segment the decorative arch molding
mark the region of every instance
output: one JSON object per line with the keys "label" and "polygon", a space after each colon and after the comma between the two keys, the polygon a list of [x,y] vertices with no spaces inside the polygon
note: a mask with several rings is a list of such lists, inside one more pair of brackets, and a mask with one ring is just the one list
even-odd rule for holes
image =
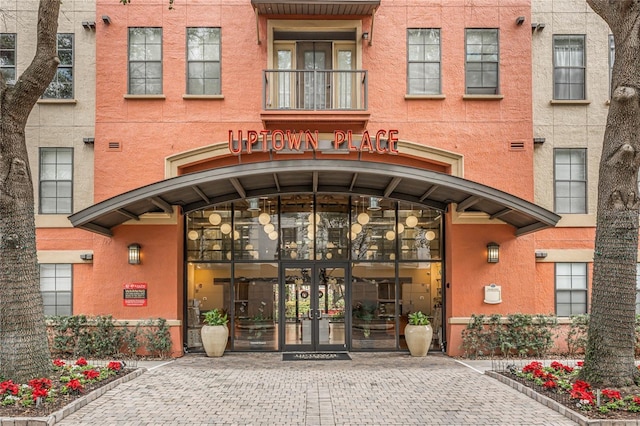
{"label": "decorative arch molding", "polygon": [[[442,172],[459,177],[464,177],[464,155],[449,151],[406,140],[399,140],[397,144],[399,156],[385,156],[385,163],[396,163],[409,165],[435,171]],[[242,159],[230,154],[228,147],[228,142],[225,141],[187,151],[170,156],[165,158],[165,178],[177,177],[191,171],[200,171],[222,166],[242,163]],[[350,159],[357,161],[358,157],[350,157],[346,155],[335,155],[331,158]],[[289,159],[290,156],[283,155],[278,157],[283,159]],[[397,162],[393,160],[397,157]]]}

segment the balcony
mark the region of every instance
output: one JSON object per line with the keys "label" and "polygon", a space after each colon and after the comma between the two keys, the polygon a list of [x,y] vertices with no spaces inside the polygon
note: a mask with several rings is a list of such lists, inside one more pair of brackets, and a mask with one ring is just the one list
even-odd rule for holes
{"label": "balcony", "polygon": [[266,129],[287,128],[309,128],[321,131],[346,130],[364,130],[369,119],[368,106],[368,84],[367,71],[363,70],[264,70],[263,77],[262,111],[261,116]]}

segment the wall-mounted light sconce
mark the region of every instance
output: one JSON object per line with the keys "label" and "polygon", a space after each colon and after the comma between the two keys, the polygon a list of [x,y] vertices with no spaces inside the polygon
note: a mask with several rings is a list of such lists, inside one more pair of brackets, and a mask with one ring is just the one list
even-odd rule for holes
{"label": "wall-mounted light sconce", "polygon": [[524,16],[520,16],[516,18],[516,23],[517,25],[521,25],[525,22],[525,18]]}
{"label": "wall-mounted light sconce", "polygon": [[537,138],[533,138],[533,143],[536,144],[543,144],[546,140],[545,138],[541,137],[535,137]]}
{"label": "wall-mounted light sconce", "polygon": [[95,21],[83,21],[82,24],[83,28],[87,30],[95,30],[96,26],[96,25]]}
{"label": "wall-mounted light sconce", "polygon": [[491,242],[487,244],[487,262],[490,263],[498,263],[499,261],[499,246],[496,242]]}
{"label": "wall-mounted light sconce", "polygon": [[81,260],[88,261],[94,260],[93,259],[93,254],[91,253],[85,253],[80,255]]}
{"label": "wall-mounted light sconce", "polygon": [[83,142],[86,144],[94,144],[95,140],[94,138],[83,138]]}
{"label": "wall-mounted light sconce", "polygon": [[108,25],[111,24],[111,20],[109,16],[107,15],[102,15],[102,17],[103,23]]}
{"label": "wall-mounted light sconce", "polygon": [[535,254],[535,258],[538,259],[543,259],[547,257],[548,253],[543,251],[536,251]]}
{"label": "wall-mounted light sconce", "polygon": [[367,32],[363,32],[362,35],[362,39],[364,40],[368,40],[369,38],[369,33]]}
{"label": "wall-mounted light sconce", "polygon": [[141,263],[140,253],[141,247],[139,244],[135,243],[128,245],[128,263],[133,265],[137,265]]}

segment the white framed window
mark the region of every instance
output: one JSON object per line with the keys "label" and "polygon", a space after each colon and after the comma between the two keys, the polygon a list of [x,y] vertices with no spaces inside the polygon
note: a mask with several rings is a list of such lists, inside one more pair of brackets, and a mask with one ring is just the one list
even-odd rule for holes
{"label": "white framed window", "polygon": [[72,315],[72,264],[40,264],[40,287],[44,305],[44,313],[48,316],[68,316]]}
{"label": "white framed window", "polygon": [[466,89],[466,94],[499,94],[499,34],[498,29],[466,29],[466,39],[465,43],[466,61],[465,67]]}
{"label": "white framed window", "polygon": [[569,317],[574,315],[587,314],[587,292],[588,288],[587,279],[587,263],[555,263],[556,315],[560,317]]}
{"label": "white framed window", "polygon": [[60,99],[71,99],[74,97],[73,76],[74,54],[74,34],[57,34],[57,50],[60,61],[56,73],[48,87],[43,94],[43,98]]}
{"label": "white framed window", "polygon": [[197,95],[216,95],[221,94],[221,33],[220,28],[199,27],[197,28],[187,28],[187,93]]}
{"label": "white framed window", "polygon": [[407,93],[413,95],[418,95],[441,94],[441,52],[440,29],[432,28],[416,28],[407,30]]}
{"label": "white framed window", "polygon": [[129,28],[129,94],[162,94],[162,28],[140,27]]}
{"label": "white framed window", "polygon": [[586,71],[585,50],[585,35],[553,35],[553,41],[554,89],[553,98],[557,100],[582,100],[586,99],[585,78]]}
{"label": "white framed window", "polygon": [[558,148],[554,150],[554,169],[555,203],[555,213],[580,214],[587,213],[587,170],[586,149],[580,148]]}
{"label": "white framed window", "polygon": [[39,212],[42,214],[65,214],[72,213],[73,197],[72,198],[73,176],[73,148],[40,148],[39,177]]}
{"label": "white framed window", "polygon": [[0,33],[0,72],[4,78],[7,85],[15,85],[16,79],[16,33]]}

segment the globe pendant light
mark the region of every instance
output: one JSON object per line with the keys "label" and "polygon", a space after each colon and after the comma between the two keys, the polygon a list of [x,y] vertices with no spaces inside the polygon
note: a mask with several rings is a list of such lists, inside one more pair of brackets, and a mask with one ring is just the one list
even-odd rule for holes
{"label": "globe pendant light", "polygon": [[418,223],[418,218],[412,213],[406,218],[406,222],[407,227],[412,228],[414,228]]}
{"label": "globe pendant light", "polygon": [[222,218],[220,214],[214,212],[214,213],[210,214],[208,219],[211,224],[215,226],[220,224],[222,220]]}
{"label": "globe pendant light", "polygon": [[270,214],[266,212],[266,206],[263,202],[263,209],[264,211],[259,215],[258,220],[260,224],[264,226],[264,225],[268,224],[271,220]]}

